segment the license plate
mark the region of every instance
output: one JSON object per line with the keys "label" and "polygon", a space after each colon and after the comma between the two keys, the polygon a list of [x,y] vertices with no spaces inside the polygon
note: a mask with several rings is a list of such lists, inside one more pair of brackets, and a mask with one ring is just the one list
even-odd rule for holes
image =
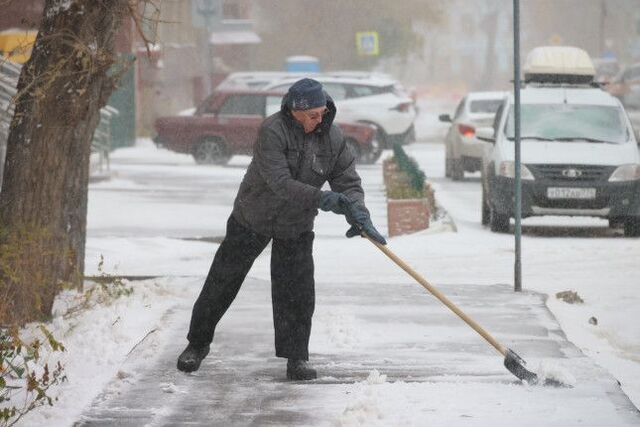
{"label": "license plate", "polygon": [[577,188],[555,187],[548,187],[547,190],[547,197],[550,199],[596,199],[596,188]]}

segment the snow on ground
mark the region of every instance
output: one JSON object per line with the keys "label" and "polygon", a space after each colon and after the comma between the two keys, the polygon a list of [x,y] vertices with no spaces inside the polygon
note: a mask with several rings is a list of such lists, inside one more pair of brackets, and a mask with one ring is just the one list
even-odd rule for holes
{"label": "snow on ground", "polygon": [[[31,426],[64,426],[73,424],[79,417],[85,407],[91,403],[96,396],[103,392],[105,385],[117,377],[123,386],[136,380],[136,371],[154,359],[158,349],[166,345],[166,337],[161,332],[166,324],[168,315],[173,310],[189,308],[195,296],[194,280],[178,280],[171,277],[135,282],[132,296],[118,298],[108,305],[98,305],[70,316],[64,316],[70,307],[77,305],[79,296],[76,292],[66,291],[57,298],[54,308],[55,315],[48,327],[52,333],[66,348],[65,353],[56,353],[48,356],[48,363],[55,366],[58,361],[63,365],[67,381],[51,389],[49,395],[56,400],[53,407],[44,407],[27,415],[19,424]],[[20,399],[12,399],[12,404],[19,405]],[[117,393],[117,386],[110,392]]]}
{"label": "snow on ground", "polygon": [[[90,185],[86,274],[96,274],[100,255],[105,256],[105,270],[113,274],[162,277],[134,282],[135,295],[83,314],[69,323],[54,319],[53,330],[69,350],[63,357],[70,381],[58,389],[59,400],[53,408],[44,408],[25,419],[24,425],[70,425],[110,380],[121,377],[124,384],[136,382],[135,363],[146,364],[165,345],[162,325],[172,311],[183,310],[187,317],[223,232],[235,193],[249,160],[247,156],[235,156],[228,167],[196,166],[190,157],[157,149],[147,140],[140,140],[136,147],[120,149],[112,154],[112,180]],[[523,252],[523,283],[525,288],[549,295],[547,303],[566,334],[585,354],[616,377],[637,408],[640,404],[640,330],[637,309],[640,304],[638,257],[640,253],[640,239],[626,239],[608,229],[603,221],[548,218],[524,221]],[[436,189],[436,196],[455,221],[458,231],[426,232],[390,239],[389,248],[436,286],[462,285],[481,286],[513,283],[513,235],[494,234],[479,225],[480,188],[477,175],[455,184],[443,178],[443,146],[436,144],[413,144],[406,150],[417,159]],[[488,384],[424,383],[389,381],[384,371],[371,371],[366,380],[342,386],[344,394],[336,425],[418,425],[423,416],[437,424],[466,425],[493,415],[501,420],[498,425],[512,424],[539,425],[547,400],[532,399],[532,390],[514,385],[505,389]],[[322,212],[317,219],[315,253],[317,283],[357,283],[372,286],[420,286],[364,239],[345,240],[346,225],[340,217]],[[355,325],[354,313],[346,309],[331,311],[319,306],[312,341],[312,351],[317,351],[326,340],[346,351],[357,350],[370,332],[364,324]],[[386,207],[379,164],[359,168],[374,221],[382,233],[386,233]],[[416,127],[419,136],[435,139],[445,130],[435,118],[448,105],[421,103],[422,116]],[[248,275],[253,279],[269,281],[269,251],[268,247]],[[459,398],[466,402],[471,413],[456,420],[444,419]],[[555,425],[577,422],[574,414],[563,410],[561,405],[550,415]],[[585,304],[568,304],[555,298],[556,291],[576,290]],[[596,426],[601,418],[586,401],[581,422]],[[508,394],[511,407],[488,407],[498,392]],[[126,354],[155,327],[159,331],[150,335],[134,350],[135,358]],[[436,327],[425,327],[424,335],[439,334]],[[176,392],[174,383],[163,383],[164,389]],[[300,387],[301,393],[313,393],[313,389]],[[597,326],[588,322],[591,316],[598,319]],[[542,366],[542,370],[553,371],[555,366]],[[555,390],[547,396],[562,398]],[[322,394],[315,397],[322,406]]]}

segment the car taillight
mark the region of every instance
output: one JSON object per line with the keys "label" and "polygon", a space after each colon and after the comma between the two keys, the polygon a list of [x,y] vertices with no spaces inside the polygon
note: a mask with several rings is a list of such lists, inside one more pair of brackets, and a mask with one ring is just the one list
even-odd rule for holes
{"label": "car taillight", "polygon": [[471,126],[460,124],[459,123],[458,128],[459,133],[465,137],[474,137],[475,135],[475,128]]}
{"label": "car taillight", "polygon": [[405,113],[409,111],[412,105],[412,102],[405,102],[401,103],[390,109]]}

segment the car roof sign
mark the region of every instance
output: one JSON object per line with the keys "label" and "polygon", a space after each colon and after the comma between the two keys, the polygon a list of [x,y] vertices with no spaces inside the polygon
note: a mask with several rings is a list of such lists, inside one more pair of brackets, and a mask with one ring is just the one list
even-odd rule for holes
{"label": "car roof sign", "polygon": [[529,54],[525,62],[524,69],[525,80],[528,81],[560,83],[588,83],[592,82],[595,74],[595,68],[587,52],[579,48],[567,46],[545,46],[534,48]]}

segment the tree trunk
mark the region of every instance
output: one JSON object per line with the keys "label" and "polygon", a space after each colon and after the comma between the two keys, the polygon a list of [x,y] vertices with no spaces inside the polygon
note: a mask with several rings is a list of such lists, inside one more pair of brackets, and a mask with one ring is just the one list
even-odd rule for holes
{"label": "tree trunk", "polygon": [[128,0],[47,0],[41,25],[31,58],[24,66],[20,77],[14,115],[8,139],[4,179],[0,201],[0,293],[5,299],[5,304],[0,303],[0,324],[48,319],[54,298],[62,284],[81,286],[84,267],[89,161],[92,135],[99,121],[99,111],[106,103],[115,86],[116,77],[107,74],[114,61],[114,37],[124,15],[128,13]]}

